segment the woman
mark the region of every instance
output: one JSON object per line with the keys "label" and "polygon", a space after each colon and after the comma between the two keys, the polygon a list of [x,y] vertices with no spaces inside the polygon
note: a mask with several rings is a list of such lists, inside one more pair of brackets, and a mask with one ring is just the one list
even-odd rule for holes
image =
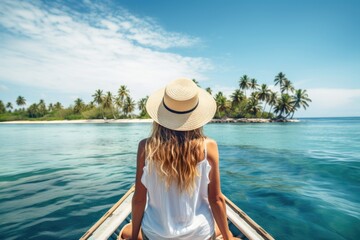
{"label": "woman", "polygon": [[135,190],[132,202],[132,224],[123,230],[120,235],[122,238],[159,240],[166,239],[191,239],[195,240],[216,239],[215,229],[217,225],[224,239],[232,239],[232,235],[228,228],[227,222],[225,201],[220,188],[219,158],[217,145],[215,141],[207,138],[203,135],[202,127],[213,118],[216,110],[216,104],[212,96],[188,79],[179,79],[172,82],[149,97],[146,107],[148,113],[154,121],[151,137],[140,141],[138,148]]}

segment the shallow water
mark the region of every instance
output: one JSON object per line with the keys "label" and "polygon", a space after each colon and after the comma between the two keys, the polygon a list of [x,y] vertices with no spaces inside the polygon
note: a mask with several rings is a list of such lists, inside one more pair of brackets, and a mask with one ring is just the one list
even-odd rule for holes
{"label": "shallow water", "polygon": [[[220,166],[223,192],[259,224],[277,239],[357,239],[360,234],[360,118],[322,118],[318,119],[303,119],[298,123],[230,124],[210,124],[205,127],[206,134],[218,141],[221,159]],[[149,134],[150,124],[144,123],[132,124],[53,124],[0,125],[0,239],[77,239],[119,199],[133,183],[134,179],[137,142]]]}

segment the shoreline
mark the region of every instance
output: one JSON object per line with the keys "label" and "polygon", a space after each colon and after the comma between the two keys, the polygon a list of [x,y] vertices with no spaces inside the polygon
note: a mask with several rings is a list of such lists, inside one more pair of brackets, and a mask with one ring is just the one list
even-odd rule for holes
{"label": "shoreline", "polygon": [[[0,122],[0,124],[75,124],[81,124],[92,123],[101,124],[110,123],[108,124],[115,123],[150,123],[154,121],[151,119],[106,119],[108,120],[100,119],[83,119],[81,120],[38,120],[32,121],[26,120],[12,121],[8,121]],[[283,122],[300,122],[296,119],[276,120],[260,118],[240,118],[238,119],[229,118],[225,119],[213,119],[208,123],[260,123]]]}
{"label": "shoreline", "polygon": [[211,123],[263,123],[282,122],[300,122],[300,120],[296,119],[278,119],[278,120],[263,118],[240,118],[236,119],[232,118],[227,118],[225,119],[215,119],[211,120]]}
{"label": "shoreline", "polygon": [[83,119],[79,120],[38,120],[32,121],[26,120],[12,121],[8,121],[0,122],[0,124],[71,124],[75,123],[76,124],[97,123],[101,124],[110,123],[148,123],[152,122],[152,119],[109,119],[105,120],[101,119]]}

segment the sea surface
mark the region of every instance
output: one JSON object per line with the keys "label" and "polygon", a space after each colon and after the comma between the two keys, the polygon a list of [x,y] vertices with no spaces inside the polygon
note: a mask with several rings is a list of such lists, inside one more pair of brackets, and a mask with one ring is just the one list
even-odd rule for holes
{"label": "sea surface", "polygon": [[[219,143],[221,183],[223,192],[260,225],[277,239],[295,240],[312,239],[360,239],[360,118],[308,118],[295,123],[229,124],[208,124],[205,128],[205,133]],[[149,135],[151,124],[146,123],[120,124],[0,124],[0,239],[35,239],[39,240],[64,239],[78,239],[121,197],[134,182],[137,142]]]}

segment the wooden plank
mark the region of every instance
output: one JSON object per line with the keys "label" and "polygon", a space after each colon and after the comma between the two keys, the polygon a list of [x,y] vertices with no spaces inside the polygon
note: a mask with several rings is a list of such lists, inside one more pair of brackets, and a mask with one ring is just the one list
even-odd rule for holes
{"label": "wooden plank", "polygon": [[133,194],[132,192],[113,213],[96,229],[90,237],[89,240],[107,240],[116,230],[127,217],[131,212],[131,205]]}
{"label": "wooden plank", "polygon": [[225,199],[227,207],[227,213],[228,217],[237,228],[250,240],[274,240],[274,238],[261,227],[253,220],[243,211],[230,200],[225,196]]}
{"label": "wooden plank", "polygon": [[86,240],[101,226],[103,222],[105,222],[108,217],[112,215],[119,206],[128,198],[131,193],[132,195],[135,189],[135,186],[133,185],[123,197],[106,212],[90,229],[79,239],[82,240]]}
{"label": "wooden plank", "polygon": [[[131,212],[131,202],[133,194],[134,194],[135,186],[132,186],[127,193],[86,232],[79,240],[90,240],[94,239],[99,240],[106,240],[118,229],[121,224],[128,216]],[[238,207],[230,200],[226,196],[225,198],[227,210],[227,216],[230,221],[250,240],[274,240],[274,238],[269,234],[254,221],[244,212]]]}

